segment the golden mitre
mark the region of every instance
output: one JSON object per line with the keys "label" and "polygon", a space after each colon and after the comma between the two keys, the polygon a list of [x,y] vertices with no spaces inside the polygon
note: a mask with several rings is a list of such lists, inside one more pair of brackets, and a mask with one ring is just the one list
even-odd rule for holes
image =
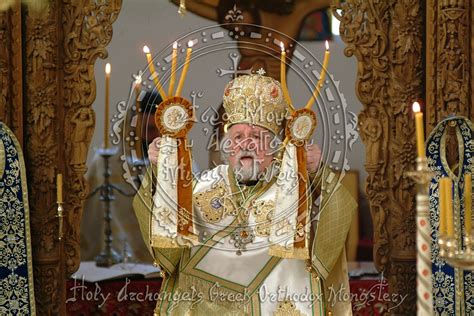
{"label": "golden mitre", "polygon": [[227,115],[226,122],[227,127],[236,124],[242,123],[259,126],[263,127],[278,135],[284,127],[288,106],[284,97],[280,82],[270,77],[259,74],[252,74],[238,77],[228,83],[224,91],[223,104]]}

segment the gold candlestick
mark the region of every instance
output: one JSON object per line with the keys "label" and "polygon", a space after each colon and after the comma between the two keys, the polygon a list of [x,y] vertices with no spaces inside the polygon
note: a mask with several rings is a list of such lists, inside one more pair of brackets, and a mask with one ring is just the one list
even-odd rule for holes
{"label": "gold candlestick", "polygon": [[473,241],[474,237],[471,233],[468,237],[467,234],[464,238],[464,249],[459,249],[457,245],[457,241],[455,238],[451,238],[446,235],[440,235],[438,240],[438,244],[440,248],[440,256],[451,266],[465,270],[469,270],[474,271],[474,243]]}
{"label": "gold candlestick", "polygon": [[[471,222],[467,219],[472,216],[470,212],[467,208],[469,205],[468,199],[472,199],[472,194],[467,187],[469,180],[469,176],[465,176],[465,186],[464,190],[465,208],[464,218],[465,224],[464,236],[455,236],[454,231],[452,200],[452,180],[444,178],[440,181],[444,181],[446,186],[445,193],[443,197],[444,201],[439,202],[447,204],[444,206],[447,219],[447,232],[441,232],[438,242],[440,249],[440,256],[450,265],[454,267],[466,270],[474,270],[474,235],[472,232]],[[458,238],[464,238],[464,248],[457,245],[462,245]]]}

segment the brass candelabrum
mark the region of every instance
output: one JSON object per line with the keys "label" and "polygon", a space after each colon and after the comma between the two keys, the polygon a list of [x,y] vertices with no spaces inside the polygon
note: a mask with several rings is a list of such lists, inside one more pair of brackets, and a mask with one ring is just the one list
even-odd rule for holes
{"label": "brass candelabrum", "polygon": [[[456,268],[474,271],[474,235],[472,230],[466,222],[464,236],[462,236],[462,228],[456,231],[460,231],[457,235],[455,229],[453,233],[446,234],[445,231],[441,233],[438,239],[438,243],[440,251],[439,254],[448,264]],[[470,208],[472,204],[472,197],[471,190],[468,190],[467,190],[466,186],[463,194],[467,194],[469,196],[464,196],[465,206]],[[470,185],[471,181],[467,181],[464,186]],[[465,216],[470,216],[469,213],[465,212]],[[459,218],[462,216],[459,213]],[[465,176],[465,182],[466,180],[466,174]],[[471,198],[471,201],[467,200]]]}
{"label": "brass candelabrum", "polygon": [[111,223],[112,216],[111,211],[111,202],[115,200],[114,190],[125,196],[133,196],[133,194],[128,194],[116,185],[110,182],[111,170],[109,164],[109,159],[118,153],[118,147],[113,147],[111,148],[102,148],[98,150],[99,155],[103,158],[104,166],[104,171],[103,175],[104,179],[103,183],[92,191],[89,197],[94,196],[97,192],[101,192],[99,198],[104,204],[104,217],[105,225],[104,229],[105,239],[105,246],[99,255],[95,258],[96,266],[108,267],[114,264],[121,262],[122,258],[120,254],[112,248],[112,240],[113,242]]}
{"label": "brass candelabrum", "polygon": [[439,254],[448,264],[454,267],[459,268],[465,270],[474,270],[474,236],[472,233],[468,236],[464,236],[464,247],[458,247],[458,241],[455,237],[451,237],[444,235],[439,236],[438,243],[440,250]]}

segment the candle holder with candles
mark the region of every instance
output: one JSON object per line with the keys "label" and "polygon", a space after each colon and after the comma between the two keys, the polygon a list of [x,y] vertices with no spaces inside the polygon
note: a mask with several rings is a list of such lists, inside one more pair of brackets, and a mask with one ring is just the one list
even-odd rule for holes
{"label": "candle holder with candles", "polygon": [[445,235],[441,235],[438,242],[440,249],[440,256],[448,262],[451,266],[463,269],[468,270],[474,271],[474,245],[472,242],[474,236],[472,234],[469,236],[464,236],[464,248],[460,249],[457,247],[456,238],[450,237]]}
{"label": "candle holder with candles", "polygon": [[[456,236],[454,233],[452,221],[449,221],[445,224],[448,225],[447,229],[441,232],[438,242],[440,250],[439,255],[450,265],[457,268],[474,271],[474,234],[472,233],[471,218],[471,204],[472,200],[471,179],[471,175],[464,175],[465,179],[464,200],[465,198],[465,223],[464,236]],[[440,203],[442,211],[441,212],[442,216],[446,217],[448,212],[453,212],[452,205],[451,203],[444,203],[448,201],[443,201]],[[445,181],[447,186],[443,190],[445,193],[442,199],[450,198],[451,185],[451,181]],[[461,248],[462,243],[458,242],[458,238],[462,238],[464,242]]]}
{"label": "candle holder with candles", "polygon": [[[191,242],[197,241],[197,235],[193,230],[192,217],[192,178],[188,175],[192,175],[191,152],[188,146],[188,133],[191,129],[195,120],[193,103],[181,96],[191,60],[193,41],[188,41],[185,59],[180,77],[175,91],[173,91],[176,78],[178,51],[179,43],[173,43],[171,76],[167,94],[161,82],[155,68],[152,56],[148,46],[144,46],[143,51],[146,56],[149,71],[162,100],[156,107],[155,118],[155,124],[161,135],[159,156],[162,161],[179,161],[179,168],[176,168],[176,181],[170,181],[167,172],[161,172],[162,165],[158,162],[156,167],[157,181],[160,185],[156,187],[152,216],[158,218],[162,218],[160,214],[163,207],[172,212],[172,216],[176,216],[176,222],[170,221],[166,223],[153,222],[150,229],[152,246],[165,245],[172,248],[179,246],[176,240],[183,238]],[[162,196],[176,196],[176,203],[169,204],[169,199],[163,199]],[[170,234],[175,236],[170,238]]]}
{"label": "candle holder with candles", "polygon": [[471,190],[472,183],[469,179],[474,167],[471,157],[473,153],[472,142],[472,136],[473,126],[469,119],[459,116],[449,116],[437,124],[430,133],[427,139],[425,148],[428,166],[435,175],[429,185],[430,223],[432,230],[431,237],[432,279],[433,295],[439,298],[439,293],[445,293],[446,297],[453,297],[449,300],[433,299],[433,307],[435,314],[464,315],[466,311],[472,309],[472,304],[468,294],[474,270],[474,264],[472,239]]}
{"label": "candle holder with candles", "polygon": [[457,246],[457,239],[454,237],[450,237],[446,235],[442,235],[439,237],[438,244],[440,248],[440,256],[445,259],[448,264],[454,267],[459,268],[466,270],[474,271],[474,244],[473,242],[474,236],[471,232],[471,234],[464,236],[464,246],[462,249]]}
{"label": "candle holder with candles", "polygon": [[428,186],[435,174],[430,169],[428,165],[425,151],[424,136],[423,116],[419,102],[413,102],[413,111],[415,114],[417,151],[418,155],[416,162],[416,171],[407,172],[407,176],[411,177],[417,184],[418,188],[416,198],[416,225],[417,229],[416,234],[417,258],[416,264],[417,276],[417,315],[432,315],[433,298],[433,294],[431,258],[431,228],[429,218],[429,191]]}
{"label": "candle holder with candles", "polygon": [[135,193],[127,193],[116,185],[110,182],[111,170],[109,164],[109,159],[118,153],[118,147],[110,147],[108,148],[101,148],[97,151],[104,161],[104,171],[103,175],[104,179],[103,183],[92,191],[89,197],[91,197],[100,192],[99,198],[104,204],[104,214],[105,228],[104,226],[105,243],[104,247],[100,254],[95,259],[96,265],[102,267],[108,267],[114,264],[121,262],[122,258],[120,254],[112,248],[112,240],[113,242],[111,223],[112,216],[111,209],[111,202],[115,200],[114,190],[125,196],[133,196]]}

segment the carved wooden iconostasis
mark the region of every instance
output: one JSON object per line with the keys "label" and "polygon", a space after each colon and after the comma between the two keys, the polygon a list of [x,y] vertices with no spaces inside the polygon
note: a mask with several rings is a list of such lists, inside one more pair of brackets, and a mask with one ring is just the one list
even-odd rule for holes
{"label": "carved wooden iconostasis", "polygon": [[[54,0],[42,1],[43,5],[35,7],[20,5],[19,1],[13,1],[13,8],[0,13],[0,120],[7,124],[16,135],[23,147],[28,179],[36,303],[37,315],[56,315],[65,313],[65,279],[78,269],[80,261],[80,245],[79,236],[83,202],[87,195],[88,189],[83,177],[86,170],[86,160],[91,134],[94,128],[94,113],[91,107],[96,95],[94,73],[95,59],[107,57],[106,47],[112,36],[112,24],[116,19],[121,7],[121,0],[103,1],[91,1]],[[65,226],[63,242],[58,241],[58,221],[56,217],[56,173],[64,174]]]}
{"label": "carved wooden iconostasis", "polygon": [[[416,151],[411,103],[415,100],[423,100],[428,133],[447,114],[454,113],[473,118],[474,55],[473,0],[415,1],[411,0],[378,1],[372,0],[348,0],[342,3],[333,0],[331,10],[341,22],[340,36],[347,46],[345,54],[358,60],[356,92],[365,109],[359,114],[360,134],[366,148],[366,191],[374,224],[374,259],[377,267],[388,278],[390,292],[409,295],[406,302],[391,311],[392,315],[412,315],[415,309],[415,184],[402,173],[414,167]],[[96,95],[94,64],[98,57],[104,58],[108,55],[106,47],[112,36],[112,25],[121,10],[122,0],[103,1],[95,0],[54,0],[44,2],[44,8],[32,8],[15,1],[10,9],[0,13],[0,119],[13,130],[23,147],[28,177],[37,315],[65,314],[65,279],[78,269],[80,258],[79,236],[83,202],[89,189],[83,178],[87,153],[95,123],[94,113],[91,107]],[[57,238],[56,195],[55,177],[58,172],[64,174],[65,209],[65,239],[60,243]],[[193,1],[187,1],[189,11],[193,10]],[[206,11],[219,16],[210,6]],[[289,1],[296,6],[301,1]]]}
{"label": "carved wooden iconostasis", "polygon": [[366,191],[374,224],[374,259],[376,267],[388,277],[390,293],[409,294],[407,301],[390,311],[390,315],[413,315],[416,309],[416,264],[415,183],[404,174],[405,170],[415,169],[415,127],[411,110],[412,101],[419,100],[424,106],[426,130],[428,134],[440,120],[451,114],[463,115],[473,120],[474,110],[472,105],[474,58],[473,1],[467,0],[451,1],[447,0],[409,1],[348,1],[341,3],[335,0],[332,7],[334,13],[341,22],[340,32],[342,40],[346,43],[345,55],[356,57],[358,62],[356,92],[365,109],[359,114],[360,136],[366,147],[366,169],[369,175],[366,181]]}

